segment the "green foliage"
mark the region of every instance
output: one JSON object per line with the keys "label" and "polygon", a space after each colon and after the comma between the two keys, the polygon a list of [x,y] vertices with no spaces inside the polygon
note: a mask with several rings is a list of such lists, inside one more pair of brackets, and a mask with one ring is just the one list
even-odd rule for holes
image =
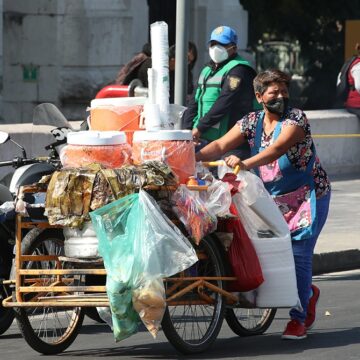
{"label": "green foliage", "polygon": [[337,75],[344,61],[344,42],[345,20],[360,19],[360,1],[349,0],[337,1],[320,0],[316,1],[310,0],[273,0],[269,1],[259,0],[239,0],[240,4],[249,12],[249,45],[254,49],[260,39],[294,42],[298,40],[301,47],[300,55],[305,65],[306,86],[302,95],[307,98],[304,108],[309,109],[321,109],[333,107]]}

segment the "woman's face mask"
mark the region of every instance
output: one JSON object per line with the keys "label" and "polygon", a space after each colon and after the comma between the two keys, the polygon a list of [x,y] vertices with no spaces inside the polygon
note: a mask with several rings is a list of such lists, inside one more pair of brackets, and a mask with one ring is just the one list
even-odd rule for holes
{"label": "woman's face mask", "polygon": [[215,45],[209,48],[209,55],[213,62],[218,64],[228,59],[228,55],[229,56],[226,48],[220,45]]}
{"label": "woman's face mask", "polygon": [[268,101],[267,103],[264,103],[264,105],[269,112],[282,116],[287,108],[288,107],[289,99],[288,97],[280,97]]}

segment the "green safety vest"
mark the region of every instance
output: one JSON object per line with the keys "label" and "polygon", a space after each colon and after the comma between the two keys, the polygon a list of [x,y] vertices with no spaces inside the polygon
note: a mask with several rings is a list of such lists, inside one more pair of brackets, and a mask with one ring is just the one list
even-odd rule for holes
{"label": "green safety vest", "polygon": [[[198,87],[196,91],[195,98],[198,105],[198,111],[193,120],[193,128],[197,127],[199,120],[207,114],[220,95],[221,89],[221,84],[223,79],[231,69],[240,64],[251,67],[249,63],[238,55],[233,59],[231,60],[217,71],[213,72],[210,66],[206,66],[201,73],[198,82]],[[201,133],[201,138],[212,141],[217,139],[224,135],[228,130],[229,115],[225,115],[218,123],[214,125],[202,134]]]}

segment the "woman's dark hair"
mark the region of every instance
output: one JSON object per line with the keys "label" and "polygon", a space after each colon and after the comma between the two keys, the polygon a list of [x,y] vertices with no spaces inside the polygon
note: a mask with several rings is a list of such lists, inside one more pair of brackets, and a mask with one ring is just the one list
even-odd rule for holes
{"label": "woman's dark hair", "polygon": [[[189,41],[188,44],[188,52],[190,52],[192,53],[194,58],[192,62],[189,65],[189,66],[191,70],[194,66],[197,59],[197,50],[196,46],[193,42]],[[174,43],[169,49],[169,59],[175,58],[175,54],[176,48]]]}
{"label": "woman's dark hair", "polygon": [[287,74],[277,69],[270,69],[259,73],[254,79],[253,82],[254,91],[263,94],[271,83],[284,83],[289,89],[290,81],[291,77]]}
{"label": "woman's dark hair", "polygon": [[175,59],[175,53],[176,49],[175,44],[171,46],[170,46],[168,55],[169,59]]}
{"label": "woman's dark hair", "polygon": [[144,54],[150,57],[151,55],[151,44],[149,43],[145,43],[143,46],[142,51]]}
{"label": "woman's dark hair", "polygon": [[194,57],[193,61],[189,64],[190,69],[194,69],[193,68],[197,60],[198,54],[196,45],[193,42],[189,41],[188,44],[188,51],[192,53]]}

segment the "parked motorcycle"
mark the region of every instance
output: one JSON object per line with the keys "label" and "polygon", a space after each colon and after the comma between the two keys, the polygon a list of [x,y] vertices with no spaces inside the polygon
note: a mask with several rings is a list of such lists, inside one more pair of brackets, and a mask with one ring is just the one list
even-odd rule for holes
{"label": "parked motorcycle", "polygon": [[[33,125],[49,125],[53,127],[50,132],[56,141],[44,147],[49,153],[46,157],[40,157],[28,158],[25,150],[21,145],[17,143],[6,133],[0,131],[0,144],[4,144],[7,142],[12,142],[20,148],[22,154],[8,161],[0,161],[0,167],[9,166],[15,167],[15,172],[12,174],[9,188],[0,183],[0,335],[4,333],[10,326],[14,318],[14,311],[10,308],[4,308],[2,305],[2,299],[10,295],[11,291],[8,285],[2,285],[4,280],[9,279],[13,261],[13,248],[15,241],[15,212],[11,209],[11,204],[14,200],[20,186],[34,183],[40,180],[42,176],[50,174],[60,167],[59,152],[61,146],[66,143],[66,136],[68,131],[73,131],[73,129],[58,109],[52,104],[40,104],[34,110]],[[43,253],[49,249],[40,249]],[[50,246],[54,246],[55,242]]]}

